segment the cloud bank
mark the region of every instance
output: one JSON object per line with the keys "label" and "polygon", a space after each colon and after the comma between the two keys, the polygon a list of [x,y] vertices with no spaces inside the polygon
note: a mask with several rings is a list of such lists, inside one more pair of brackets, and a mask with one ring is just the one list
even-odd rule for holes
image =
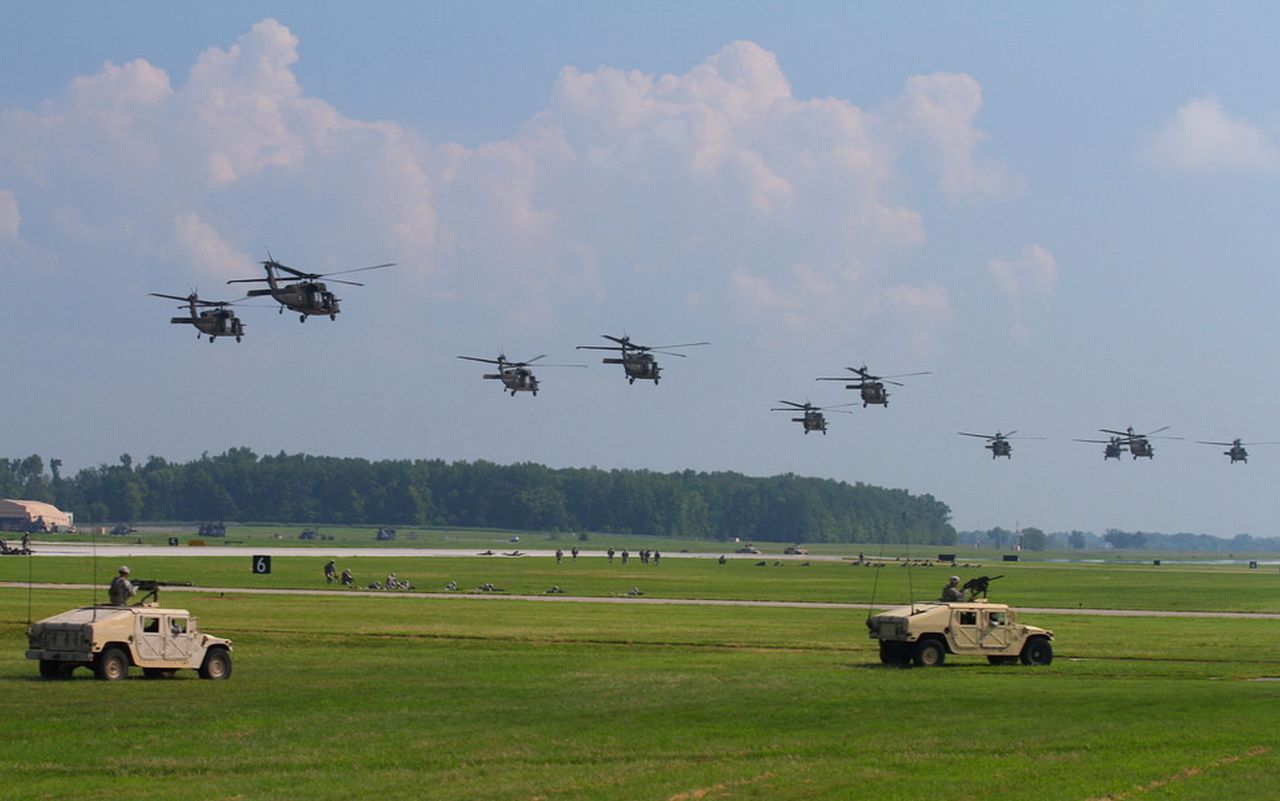
{"label": "cloud bank", "polygon": [[1280,151],[1261,127],[1243,118],[1230,115],[1214,97],[1192,98],[1178,109],[1172,118],[1143,143],[1143,153],[1153,164],[1172,169],[1194,172],[1228,172],[1273,171],[1280,166]]}
{"label": "cloud bank", "polygon": [[541,325],[572,304],[618,296],[656,275],[683,302],[771,325],[801,326],[905,309],[919,321],[944,325],[951,315],[947,290],[936,280],[909,282],[894,277],[894,266],[926,241],[925,221],[905,199],[904,174],[920,168],[949,203],[997,199],[1019,191],[1022,179],[982,153],[981,86],[970,75],[941,73],[907,78],[900,96],[871,109],[840,98],[797,98],[775,55],[752,41],[732,42],[683,74],[651,74],[614,68],[562,69],[545,108],[519,125],[511,137],[473,147],[428,141],[394,122],[352,120],[324,99],[308,96],[294,74],[299,41],[283,24],[267,18],[226,48],[209,47],[179,83],[144,59],[104,66],[33,109],[0,108],[0,237],[16,237],[19,218],[46,243],[61,241],[117,257],[105,270],[132,270],[137,259],[185,287],[200,277],[250,276],[265,244],[319,272],[353,265],[355,259],[395,260],[420,278],[422,291],[509,308],[526,325]]}

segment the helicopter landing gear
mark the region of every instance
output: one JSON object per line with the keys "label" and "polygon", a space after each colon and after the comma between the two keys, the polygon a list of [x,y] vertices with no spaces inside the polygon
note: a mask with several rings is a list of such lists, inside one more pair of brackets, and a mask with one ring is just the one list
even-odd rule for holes
{"label": "helicopter landing gear", "polygon": [[278,314],[282,315],[284,310],[284,306],[280,306],[278,309]]}
{"label": "helicopter landing gear", "polygon": [[210,335],[209,337],[209,341],[211,344],[215,341],[215,337],[214,335]]}
{"label": "helicopter landing gear", "polygon": [[236,342],[239,343],[241,342],[242,338],[242,336],[241,335],[237,335],[236,338]]}
{"label": "helicopter landing gear", "polygon": [[305,323],[307,316],[306,314],[300,314],[300,323]]}
{"label": "helicopter landing gear", "polygon": [[331,321],[336,321],[336,313],[330,313],[329,317]]}
{"label": "helicopter landing gear", "polygon": [[629,384],[634,384],[635,380],[635,378],[633,377],[629,377],[628,380],[629,380]]}

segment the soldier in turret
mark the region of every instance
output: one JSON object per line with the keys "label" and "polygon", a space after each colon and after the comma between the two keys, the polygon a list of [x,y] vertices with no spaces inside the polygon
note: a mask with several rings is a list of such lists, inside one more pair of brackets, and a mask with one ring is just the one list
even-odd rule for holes
{"label": "soldier in turret", "polygon": [[960,577],[952,575],[948,583],[942,592],[941,599],[944,602],[961,601],[965,598],[963,591],[959,585]]}
{"label": "soldier in turret", "polygon": [[110,582],[108,594],[110,604],[114,606],[126,606],[129,598],[133,597],[137,591],[128,578],[130,571],[128,566],[120,566],[117,576]]}

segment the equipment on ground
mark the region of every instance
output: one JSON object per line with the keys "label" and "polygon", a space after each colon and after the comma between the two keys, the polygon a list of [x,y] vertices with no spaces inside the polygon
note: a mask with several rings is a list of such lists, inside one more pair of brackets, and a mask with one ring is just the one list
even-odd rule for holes
{"label": "equipment on ground", "polygon": [[[495,360],[468,356],[460,356],[456,358],[496,365],[499,372],[483,374],[483,379],[500,380],[506,390],[514,397],[519,392],[529,392],[536,397],[539,387],[539,383],[530,366],[534,363],[546,357],[545,353],[524,361],[516,362],[508,361],[501,352]],[[538,367],[562,367],[587,368],[586,364],[542,364]]]}
{"label": "equipment on ground", "polygon": [[233,337],[239,343],[244,335],[244,326],[241,320],[230,308],[236,302],[201,300],[194,291],[186,297],[152,292],[151,296],[181,301],[189,308],[189,317],[171,317],[171,324],[190,324],[196,328],[198,339],[207,335],[210,343],[214,342],[217,337]]}
{"label": "equipment on ground", "polygon": [[1016,431],[1005,433],[997,432],[991,435],[965,432],[957,432],[959,435],[984,439],[988,441],[984,447],[992,451],[992,460],[1000,456],[1011,459],[1011,446],[1009,440],[1014,439],[1034,439],[1043,440],[1045,437],[1029,436],[1015,437]]}
{"label": "equipment on ground", "polygon": [[1280,442],[1271,441],[1261,442],[1243,442],[1238,438],[1230,442],[1204,441],[1195,441],[1199,444],[1222,446],[1229,448],[1222,453],[1228,456],[1232,465],[1237,461],[1247,463],[1248,453],[1245,446],[1268,445],[1273,445],[1280,444]]}
{"label": "equipment on ground", "polygon": [[[280,304],[279,314],[287,308],[300,314],[300,322],[305,322],[309,315],[327,315],[332,321],[340,311],[340,300],[319,279],[394,266],[394,263],[386,263],[321,274],[304,272],[285,265],[273,259],[268,251],[268,259],[260,263],[266,271],[266,278],[232,279],[226,283],[267,283],[269,288],[248,290],[247,297],[270,296]],[[333,279],[333,283],[363,287],[362,283],[347,280]],[[281,283],[291,280],[287,275],[300,280],[293,283]]]}
{"label": "equipment on ground", "polygon": [[606,334],[603,337],[618,344],[609,346],[576,346],[580,350],[615,350],[620,351],[619,357],[607,357],[601,360],[603,364],[621,364],[629,383],[634,384],[637,379],[652,380],[656,386],[659,382],[661,369],[653,354],[657,353],[676,357],[685,358],[686,354],[674,352],[671,349],[708,345],[708,342],[699,342],[654,346],[646,346],[633,343],[628,335],[617,337]]}
{"label": "equipment on ground", "polygon": [[845,389],[859,390],[864,408],[871,404],[880,405],[887,407],[889,394],[885,387],[885,383],[903,387],[902,383],[889,379],[925,375],[929,375],[929,371],[900,374],[888,376],[879,376],[870,374],[864,364],[861,368],[846,367],[855,376],[825,377],[816,378],[820,381],[851,381],[855,383],[847,383]]}
{"label": "equipment on ground", "polygon": [[785,400],[778,401],[786,406],[770,408],[770,411],[799,412],[802,416],[792,418],[792,422],[797,422],[801,424],[806,435],[811,431],[820,431],[825,435],[827,431],[827,425],[823,410],[849,414],[853,413],[840,408],[854,405],[854,403],[839,404],[827,407],[816,406],[807,401],[803,404]]}

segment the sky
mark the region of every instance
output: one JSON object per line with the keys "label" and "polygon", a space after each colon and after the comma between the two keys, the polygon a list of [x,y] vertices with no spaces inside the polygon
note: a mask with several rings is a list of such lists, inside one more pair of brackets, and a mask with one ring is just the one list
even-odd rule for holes
{"label": "sky", "polygon": [[[67,470],[153,455],[183,461],[232,448],[326,455],[819,476],[929,493],[951,507],[955,526],[1280,535],[1280,446],[1257,445],[1244,465],[1195,440],[1280,441],[1274,305],[1280,204],[1280,58],[1273,45],[1280,7],[1265,3],[896,4],[735,2],[608,4],[582,2],[90,4],[9,2],[0,36],[0,327],[8,376],[2,455],[61,458]],[[199,341],[155,292],[234,300],[266,255],[317,274],[394,261],[340,289],[342,314],[302,323],[262,302],[244,303],[245,341]],[[878,375],[925,372],[891,388],[890,405],[830,415],[828,435],[808,434],[773,408],[781,399],[830,406],[854,400],[840,383],[813,381],[864,365]],[[709,341],[683,358],[661,357],[663,382],[630,384],[596,352],[574,350],[623,333],[646,345]],[[539,396],[506,396],[480,365],[456,356],[588,363],[589,369],[541,369]],[[1154,460],[1103,460],[1098,429],[1131,427],[1186,439],[1157,441]],[[1007,462],[957,431],[1024,434]]]}

